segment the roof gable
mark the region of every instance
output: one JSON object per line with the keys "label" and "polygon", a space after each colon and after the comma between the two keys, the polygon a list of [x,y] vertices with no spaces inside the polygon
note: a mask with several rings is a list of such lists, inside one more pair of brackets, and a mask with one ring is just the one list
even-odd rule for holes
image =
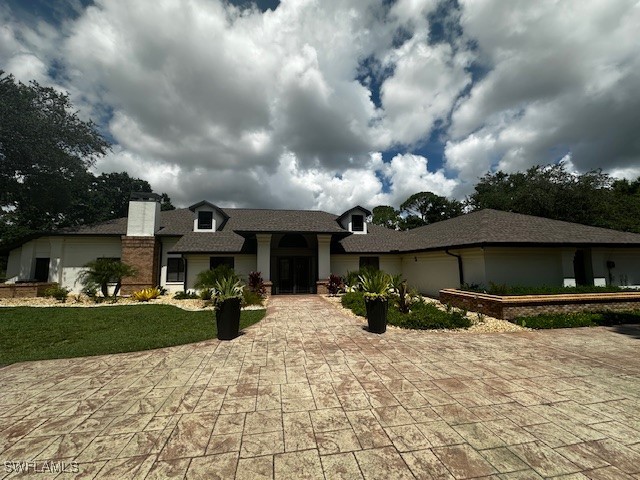
{"label": "roof gable", "polygon": [[354,211],[358,211],[362,213],[365,217],[371,216],[372,212],[365,208],[358,205],[356,205],[356,206],[349,209],[340,215],[337,219],[337,220],[340,224],[344,219],[346,219],[348,215],[352,214]]}

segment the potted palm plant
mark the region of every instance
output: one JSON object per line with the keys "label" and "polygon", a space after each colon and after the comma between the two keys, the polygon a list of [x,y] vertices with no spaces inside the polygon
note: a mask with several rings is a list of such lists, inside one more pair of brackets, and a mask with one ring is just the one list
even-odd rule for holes
{"label": "potted palm plant", "polygon": [[213,296],[217,328],[217,338],[220,340],[231,340],[238,336],[241,310],[241,301],[243,297],[243,291],[244,285],[233,276],[226,276],[216,281],[214,285]]}
{"label": "potted palm plant", "polygon": [[365,303],[369,332],[381,334],[386,331],[388,307],[389,293],[392,286],[389,276],[385,273],[378,270],[372,270],[364,272],[359,277],[360,286],[364,294]]}

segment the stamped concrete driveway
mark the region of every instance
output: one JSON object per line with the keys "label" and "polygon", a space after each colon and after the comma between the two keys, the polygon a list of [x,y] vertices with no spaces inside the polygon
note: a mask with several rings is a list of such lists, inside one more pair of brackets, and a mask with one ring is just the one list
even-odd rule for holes
{"label": "stamped concrete driveway", "polygon": [[22,468],[42,479],[57,476],[49,470],[66,468],[57,478],[276,478],[379,479],[412,478],[479,478],[522,479],[549,478],[640,479],[640,341],[633,327],[624,333],[602,328],[502,334],[414,332],[391,329],[381,337],[367,332],[360,321],[344,314],[323,298],[309,297],[273,297],[268,317],[232,342],[213,341],[140,353],[18,364],[0,370],[0,477],[13,477]]}

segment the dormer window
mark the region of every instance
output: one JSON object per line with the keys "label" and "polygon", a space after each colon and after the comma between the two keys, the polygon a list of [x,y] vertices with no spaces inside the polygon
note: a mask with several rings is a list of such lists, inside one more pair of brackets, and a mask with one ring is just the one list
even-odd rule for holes
{"label": "dormer window", "polygon": [[190,211],[194,212],[193,224],[194,232],[206,232],[210,233],[222,230],[229,217],[222,209],[207,201],[202,201],[189,207]]}
{"label": "dormer window", "polygon": [[356,206],[348,210],[338,217],[337,220],[341,227],[346,230],[355,234],[367,234],[367,223],[366,219],[371,215],[370,211],[360,206]]}
{"label": "dormer window", "polygon": [[213,229],[213,211],[198,211],[198,217],[197,230],[209,230]]}
{"label": "dormer window", "polygon": [[363,232],[364,230],[364,216],[362,215],[352,215],[352,228],[353,232]]}

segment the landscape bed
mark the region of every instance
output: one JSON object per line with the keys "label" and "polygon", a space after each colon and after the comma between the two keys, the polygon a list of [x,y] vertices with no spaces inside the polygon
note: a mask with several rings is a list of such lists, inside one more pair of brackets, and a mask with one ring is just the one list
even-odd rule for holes
{"label": "landscape bed", "polygon": [[[471,326],[471,320],[466,317],[463,313],[452,309],[450,312],[440,310],[435,305],[421,301],[415,302],[411,304],[411,311],[406,314],[402,313],[396,308],[394,299],[389,299],[388,323],[398,327],[412,329],[454,329],[467,328]],[[366,311],[363,292],[349,292],[342,296],[341,303],[344,307],[349,309],[355,314],[359,316],[366,317]]]}
{"label": "landscape bed", "polygon": [[[77,357],[148,350],[197,342],[216,338],[217,332],[215,318],[212,311],[187,311],[171,305],[129,305],[91,308],[57,307],[6,307],[0,309],[0,365],[6,365],[22,361]],[[264,317],[266,310],[243,310],[240,321],[240,329],[253,325]]]}

